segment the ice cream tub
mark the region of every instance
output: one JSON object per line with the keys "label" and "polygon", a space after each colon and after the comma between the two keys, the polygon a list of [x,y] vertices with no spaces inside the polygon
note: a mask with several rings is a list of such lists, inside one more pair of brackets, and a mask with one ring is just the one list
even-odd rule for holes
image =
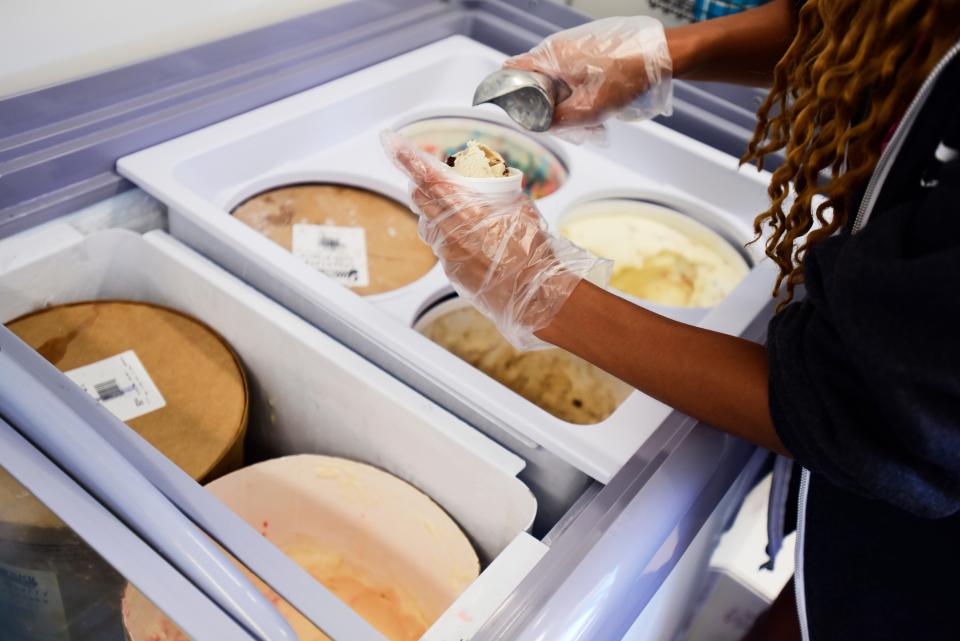
{"label": "ice cream tub", "polygon": [[311,182],[275,186],[246,198],[232,209],[233,216],[359,295],[375,295],[397,290],[421,279],[436,265],[436,259],[428,246],[418,236],[418,215],[392,197],[361,186],[324,182]]}
{"label": "ice cream tub", "polygon": [[[42,308],[8,321],[7,327],[195,479],[209,481],[242,465],[248,413],[248,391],[245,373],[232,347],[209,326],[176,310],[136,301],[92,300]],[[38,621],[60,621],[73,638],[103,638],[120,629],[117,603],[123,584],[122,577],[45,506],[4,471],[0,469],[0,593],[12,576],[24,576],[49,595],[43,608],[15,607],[6,620],[15,630],[47,625]]]}
{"label": "ice cream tub", "polygon": [[414,329],[445,349],[478,369],[553,416],[566,422],[584,426],[597,424],[609,417],[631,393],[632,388],[618,379],[570,353],[557,348],[524,353],[513,348],[497,331],[493,323],[484,317],[464,299],[455,298],[438,303],[426,310],[416,323]]}
{"label": "ice cream tub", "polygon": [[747,275],[750,265],[733,245],[711,228],[677,209],[651,200],[619,198],[591,201],[575,206],[557,221],[558,232],[573,242],[597,255],[615,261],[610,286],[632,297],[660,306],[686,308],[709,308],[721,303]]}
{"label": "ice cream tub", "polygon": [[248,388],[245,372],[234,349],[211,327],[174,309],[139,301],[95,300],[53,306],[26,314],[6,323],[7,327],[111,411],[198,481],[209,481],[242,465],[248,414]]}
{"label": "ice cream tub", "polygon": [[[239,470],[209,484],[206,488],[327,587],[391,641],[417,640],[479,574],[479,558],[459,526],[432,500],[407,483],[375,467],[340,458],[305,454],[269,460]],[[180,638],[165,616],[129,585],[124,594],[123,614],[125,626],[131,641],[173,641]],[[320,641],[328,638],[260,581],[254,581],[295,629],[300,641]]]}

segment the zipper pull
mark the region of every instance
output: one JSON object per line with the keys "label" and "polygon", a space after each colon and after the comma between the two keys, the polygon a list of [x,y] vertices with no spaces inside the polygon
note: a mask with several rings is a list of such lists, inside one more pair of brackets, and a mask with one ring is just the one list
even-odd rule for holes
{"label": "zipper pull", "polygon": [[937,186],[939,182],[937,177],[943,165],[954,160],[960,155],[960,151],[946,145],[941,141],[936,150],[934,156],[934,162],[923,173],[920,180],[921,187],[926,188],[932,188]]}

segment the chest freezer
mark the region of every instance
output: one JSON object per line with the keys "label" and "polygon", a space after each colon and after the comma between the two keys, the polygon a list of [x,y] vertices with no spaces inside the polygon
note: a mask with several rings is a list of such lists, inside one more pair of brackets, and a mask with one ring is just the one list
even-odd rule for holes
{"label": "chest freezer", "polygon": [[[78,232],[122,204],[112,200],[62,222],[0,242],[2,310],[4,320],[43,306],[82,300],[140,300],[180,309],[217,327],[236,349],[249,373],[252,393],[248,456],[256,458],[315,452],[366,462],[392,473],[429,495],[466,532],[481,561],[482,571],[423,638],[468,638],[497,623],[511,626],[510,632],[491,631],[495,639],[518,636],[516,613],[557,612],[547,620],[567,627],[561,614],[593,612],[579,638],[607,638],[612,625],[625,633],[643,611],[650,623],[640,622],[641,638],[655,638],[682,625],[713,544],[753,476],[750,447],[675,414],[605,487],[589,486],[544,536],[530,535],[537,500],[517,477],[525,461],[158,229],[143,234],[115,228],[88,233]],[[72,435],[87,425],[147,479],[165,499],[255,571],[266,563],[262,549],[242,554],[244,543],[217,537],[243,530],[237,520],[166,458],[105,412],[95,401],[5,329],[0,340],[0,362],[4,383],[0,393],[0,414],[65,466],[64,457],[79,448],[56,438],[69,417]],[[39,571],[20,547],[7,545],[7,564],[23,574]],[[107,462],[101,454],[92,453],[74,464],[99,470]],[[184,524],[172,521],[152,534],[165,539]],[[133,210],[144,197],[133,193],[118,198]],[[72,574],[68,568],[56,580],[68,593]],[[592,589],[606,584],[607,595],[598,602]],[[61,402],[67,419],[50,413]],[[131,487],[109,478],[105,487]],[[46,481],[29,487],[42,496]],[[571,609],[571,598],[587,599]],[[70,470],[80,480],[83,469]]]}
{"label": "chest freezer", "polygon": [[[0,260],[0,304],[3,322],[44,307],[84,300],[129,300],[172,307],[214,327],[236,349],[251,382],[248,462],[311,452],[366,462],[407,482],[434,500],[469,538],[482,570],[428,629],[422,638],[668,638],[682,630],[710,551],[755,473],[755,450],[636,394],[621,407],[617,425],[576,428],[554,420],[423,342],[390,344],[391,335],[408,332],[422,309],[446,294],[436,268],[402,292],[370,302],[304,272],[279,250],[256,239],[243,262],[236,249],[245,236],[223,211],[265,188],[318,177],[348,182],[331,160],[340,153],[380,168],[383,177],[360,183],[400,200],[404,186],[389,176],[368,134],[379,125],[402,126],[439,118],[477,117],[463,108],[471,81],[498,65],[503,54],[525,49],[553,29],[572,25],[583,18],[552,3],[355,2],[252,34],[1,103],[3,138],[0,155]],[[68,397],[64,410],[108,447],[171,514],[167,527],[152,530],[121,516],[132,537],[171,550],[181,531],[213,538],[322,627],[340,616],[317,583],[271,572],[277,549],[254,544],[238,518],[149,445],[118,424],[7,331],[0,352],[6,360],[0,416],[61,466],[70,452],[54,439],[39,443],[52,426],[49,407]],[[553,222],[584,197],[610,196],[651,199],[682,208],[732,240],[745,240],[748,219],[764,201],[763,178],[737,171],[734,158],[657,123],[617,126],[613,146],[602,156],[542,140],[568,173],[568,184],[540,203]],[[687,320],[759,340],[768,314],[769,268],[754,258],[749,278],[720,305]],[[164,560],[208,600],[162,608],[179,623],[208,608],[225,612],[230,573],[217,580],[198,580],[196,566],[168,552]],[[78,490],[122,513],[94,460],[74,460]],[[730,144],[730,119],[684,107],[706,142],[721,147]],[[254,635],[270,639],[255,605],[232,611]],[[16,393],[14,379],[46,391],[49,405]],[[42,500],[48,480],[41,475],[24,484]],[[113,566],[131,579],[138,560],[130,558]],[[502,128],[510,124],[485,111],[482,120]],[[15,549],[12,566],[29,573],[24,558]],[[152,195],[133,189],[114,170],[118,169]],[[415,92],[388,91],[401,80]],[[81,533],[87,541],[101,538],[95,528]],[[480,411],[495,404],[507,413]],[[438,385],[451,376],[459,385]]]}

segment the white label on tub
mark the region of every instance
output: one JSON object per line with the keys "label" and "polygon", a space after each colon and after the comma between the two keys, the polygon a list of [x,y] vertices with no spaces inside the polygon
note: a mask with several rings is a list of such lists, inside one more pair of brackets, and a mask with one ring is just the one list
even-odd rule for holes
{"label": "white label on tub", "polygon": [[361,227],[346,227],[325,225],[295,224],[293,228],[292,241],[292,253],[339,283],[349,286],[364,287],[369,286],[369,276],[366,245],[365,230]]}
{"label": "white label on tub", "polygon": [[0,563],[0,619],[12,624],[12,630],[3,630],[15,638],[22,634],[24,638],[29,638],[41,641],[69,641],[65,614],[56,574],[52,572],[33,569],[25,569],[10,565]]}
{"label": "white label on tub", "polygon": [[128,351],[64,373],[121,421],[128,421],[164,407],[166,402],[134,351]]}

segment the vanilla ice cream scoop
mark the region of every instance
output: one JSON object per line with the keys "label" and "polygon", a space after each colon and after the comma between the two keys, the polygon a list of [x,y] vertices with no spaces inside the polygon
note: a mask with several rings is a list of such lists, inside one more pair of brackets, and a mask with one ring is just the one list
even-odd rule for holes
{"label": "vanilla ice cream scoop", "polygon": [[466,147],[448,158],[447,163],[460,175],[469,178],[492,178],[509,176],[509,169],[504,158],[499,153],[487,146],[474,140],[469,140]]}

